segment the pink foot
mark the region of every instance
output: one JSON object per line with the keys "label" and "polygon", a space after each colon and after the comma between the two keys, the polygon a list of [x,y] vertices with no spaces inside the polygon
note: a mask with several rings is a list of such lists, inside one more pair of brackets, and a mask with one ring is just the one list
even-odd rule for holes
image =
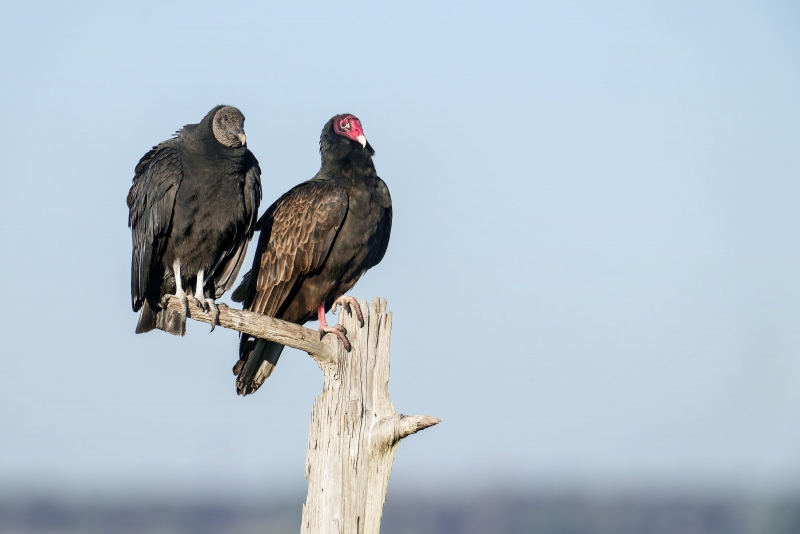
{"label": "pink foot", "polygon": [[318,308],[318,314],[320,338],[321,340],[325,333],[331,333],[337,336],[342,342],[345,349],[349,352],[351,349],[351,345],[346,336],[346,329],[342,326],[337,324],[336,326],[332,327],[327,324],[325,316],[324,302]]}
{"label": "pink foot", "polygon": [[360,305],[358,301],[355,297],[345,295],[340,297],[333,303],[332,312],[336,313],[339,306],[341,305],[342,309],[346,310],[352,314],[354,309],[361,327],[363,327],[365,323]]}

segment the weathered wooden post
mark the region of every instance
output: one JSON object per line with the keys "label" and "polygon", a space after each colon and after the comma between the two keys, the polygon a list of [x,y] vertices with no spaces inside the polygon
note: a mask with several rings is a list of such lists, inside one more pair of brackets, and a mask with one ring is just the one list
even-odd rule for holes
{"label": "weathered wooden post", "polygon": [[324,359],[316,358],[324,375],[323,393],[315,400],[312,412],[306,466],[306,477],[308,481],[308,496],[304,506],[301,534],[335,534],[344,533],[375,534],[379,532],[383,505],[395,452],[400,439],[427,427],[437,424],[440,420],[427,416],[404,416],[396,412],[388,392],[392,314],[386,311],[386,301],[375,298],[370,306],[362,302],[365,324],[360,328],[356,317],[343,311],[339,321],[346,329],[353,349],[348,353],[339,342],[333,358]]}
{"label": "weathered wooden post", "polygon": [[[221,326],[280,343],[308,352],[318,363],[324,374],[323,392],[313,404],[306,463],[308,494],[303,509],[301,534],[378,534],[387,487],[396,448],[402,438],[440,422],[431,416],[405,416],[396,412],[388,392],[392,314],[386,311],[386,301],[375,298],[369,306],[362,302],[365,323],[362,328],[353,314],[343,311],[339,315],[339,321],[346,329],[353,350],[346,352],[338,339],[330,335],[321,340],[317,331],[262,315],[221,306],[219,320]],[[211,324],[211,318],[190,302],[189,315],[196,320]],[[168,303],[170,308],[180,310],[179,300],[173,296]]]}

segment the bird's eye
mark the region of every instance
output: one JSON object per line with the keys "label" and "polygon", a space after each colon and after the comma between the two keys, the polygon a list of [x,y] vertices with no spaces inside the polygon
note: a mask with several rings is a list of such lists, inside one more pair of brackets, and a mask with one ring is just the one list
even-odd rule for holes
{"label": "bird's eye", "polygon": [[341,122],[341,129],[344,131],[350,131],[351,127],[351,124],[349,120],[348,120]]}

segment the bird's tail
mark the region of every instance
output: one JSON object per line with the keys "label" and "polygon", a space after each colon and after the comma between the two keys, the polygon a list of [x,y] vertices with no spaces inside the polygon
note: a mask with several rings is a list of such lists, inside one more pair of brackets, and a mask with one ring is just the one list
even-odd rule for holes
{"label": "bird's tail", "polygon": [[233,292],[231,295],[231,299],[235,302],[243,303],[246,299],[249,287],[252,274],[252,271],[248,271],[243,277],[239,285]]}
{"label": "bird's tail", "polygon": [[174,335],[182,336],[185,335],[185,324],[180,313],[169,309],[153,309],[147,300],[145,300],[142,307],[136,329],[137,334],[149,332],[157,328]]}
{"label": "bird's tail", "polygon": [[232,369],[237,378],[236,385],[238,395],[247,395],[255,392],[273,372],[284,346],[281,344],[260,339],[253,339],[243,335],[240,344],[240,359]]}

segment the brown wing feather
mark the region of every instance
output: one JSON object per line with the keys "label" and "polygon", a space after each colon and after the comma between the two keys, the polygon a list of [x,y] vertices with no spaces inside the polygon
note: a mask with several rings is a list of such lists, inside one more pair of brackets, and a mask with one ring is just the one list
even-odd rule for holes
{"label": "brown wing feather", "polygon": [[261,230],[256,258],[261,258],[253,264],[259,270],[251,279],[246,308],[252,311],[272,316],[276,315],[296,284],[306,275],[320,268],[328,255],[335,237],[344,220],[348,205],[348,197],[345,190],[330,180],[312,180],[293,188],[272,205],[259,223]]}

